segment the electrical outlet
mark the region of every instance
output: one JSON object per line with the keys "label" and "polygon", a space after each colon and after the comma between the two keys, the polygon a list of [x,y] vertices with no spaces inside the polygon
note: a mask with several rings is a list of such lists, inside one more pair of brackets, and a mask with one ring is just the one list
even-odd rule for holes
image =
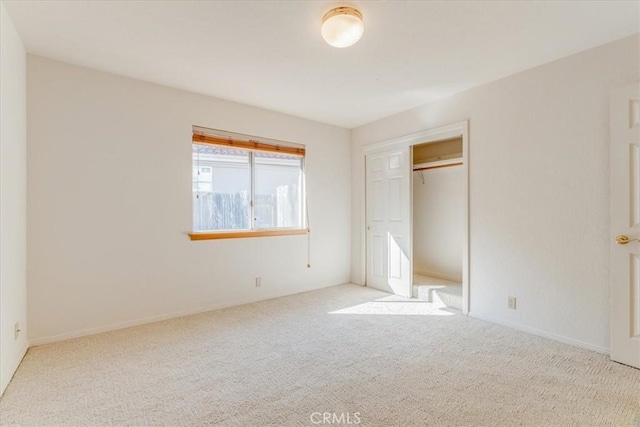
{"label": "electrical outlet", "polygon": [[16,322],[14,326],[14,340],[17,340],[19,336],[21,331],[20,327],[19,322]]}
{"label": "electrical outlet", "polygon": [[257,287],[261,287],[262,285],[261,281],[261,277],[259,276],[255,278],[255,286]]}
{"label": "electrical outlet", "polygon": [[510,309],[515,310],[516,308],[516,297],[510,296],[508,297],[508,301],[507,308]]}

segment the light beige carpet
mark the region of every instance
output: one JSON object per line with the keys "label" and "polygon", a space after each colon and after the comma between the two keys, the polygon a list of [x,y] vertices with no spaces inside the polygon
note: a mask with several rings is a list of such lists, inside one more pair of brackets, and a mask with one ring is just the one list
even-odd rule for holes
{"label": "light beige carpet", "polygon": [[3,425],[163,425],[167,426],[220,425],[228,426],[321,425],[322,413],[335,413],[337,417],[328,420],[383,426],[458,425],[463,426],[494,425],[640,425],[640,371],[614,363],[605,356],[463,316],[425,302],[401,300],[371,289],[348,285],[32,348],[28,353],[0,403],[0,420]]}
{"label": "light beige carpet", "polygon": [[462,289],[462,283],[418,274],[414,274],[413,279],[413,296],[417,299],[435,303],[445,307],[462,310],[463,306]]}

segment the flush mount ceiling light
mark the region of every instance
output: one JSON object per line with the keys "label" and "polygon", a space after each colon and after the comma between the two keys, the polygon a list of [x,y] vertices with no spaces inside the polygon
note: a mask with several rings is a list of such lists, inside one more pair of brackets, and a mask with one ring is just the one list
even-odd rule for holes
{"label": "flush mount ceiling light", "polygon": [[356,9],[349,7],[338,7],[331,10],[324,15],[322,22],[321,32],[322,36],[327,43],[333,47],[342,48],[351,46],[357,42],[362,36],[364,29],[362,14]]}

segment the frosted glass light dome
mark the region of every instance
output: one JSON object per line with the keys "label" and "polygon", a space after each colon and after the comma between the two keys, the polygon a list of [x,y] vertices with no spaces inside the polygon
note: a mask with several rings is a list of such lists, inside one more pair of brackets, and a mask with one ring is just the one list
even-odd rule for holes
{"label": "frosted glass light dome", "polygon": [[342,48],[348,47],[353,45],[362,37],[364,30],[364,24],[362,19],[362,15],[358,10],[348,7],[339,7],[331,10],[324,15],[321,30],[322,36],[327,43],[333,47]]}

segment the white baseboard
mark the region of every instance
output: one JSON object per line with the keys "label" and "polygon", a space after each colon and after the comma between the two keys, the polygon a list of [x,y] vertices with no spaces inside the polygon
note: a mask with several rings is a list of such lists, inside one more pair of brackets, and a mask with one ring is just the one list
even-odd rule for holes
{"label": "white baseboard", "polygon": [[[215,304],[194,309],[175,312],[107,325],[102,327],[91,328],[47,337],[32,339],[25,348],[17,364],[19,364],[29,347],[41,345],[122,329],[167,320],[173,319],[231,307],[246,304],[297,294],[339,285],[316,287],[293,293],[279,292],[256,298],[250,298],[230,301],[223,303]],[[486,316],[480,315],[470,312],[469,316],[474,318],[553,340],[577,347],[597,352],[602,354],[609,355],[609,348],[594,345],[577,340],[547,332],[519,324],[505,321]]]}
{"label": "white baseboard", "polygon": [[414,274],[440,279],[458,283],[462,283],[462,279],[458,277],[458,278],[451,276],[449,276],[434,272],[416,271],[414,271]]}
{"label": "white baseboard", "polygon": [[481,320],[507,327],[513,329],[539,336],[580,348],[593,351],[599,353],[604,354],[608,356],[610,353],[609,348],[586,343],[581,341],[555,334],[533,328],[519,324],[505,321],[489,317],[489,316],[478,315],[470,312],[468,316]]}
{"label": "white baseboard", "polygon": [[52,336],[33,339],[29,340],[29,347],[38,346],[71,339],[133,327],[151,323],[183,317],[226,308],[292,295],[340,285],[322,286],[314,287],[298,292],[277,292],[259,297],[234,300],[222,303],[205,306],[199,308],[175,312],[107,325],[106,326],[91,328]]}

